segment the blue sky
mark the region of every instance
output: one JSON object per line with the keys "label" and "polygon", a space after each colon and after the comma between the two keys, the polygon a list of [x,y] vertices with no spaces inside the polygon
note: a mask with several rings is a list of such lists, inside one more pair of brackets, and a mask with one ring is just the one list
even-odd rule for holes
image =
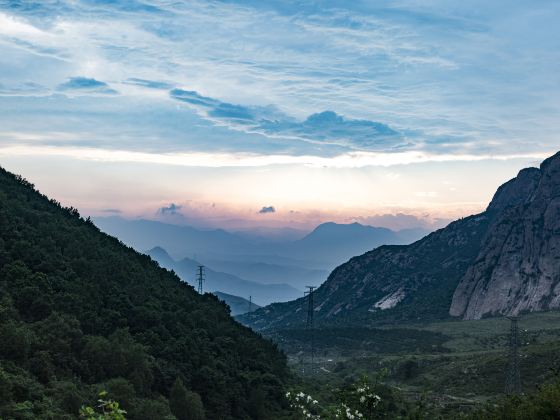
{"label": "blue sky", "polygon": [[[0,164],[31,179],[44,191],[90,214],[102,214],[108,207],[128,216],[162,216],[158,209],[175,205],[188,222],[229,226],[233,223],[305,226],[324,220],[387,222],[385,215],[406,214],[427,225],[482,209],[499,183],[560,148],[558,135],[560,103],[560,4],[556,1],[278,1],[139,1],[49,0],[37,2],[0,0]],[[275,212],[258,212],[265,207],[274,207]]]}

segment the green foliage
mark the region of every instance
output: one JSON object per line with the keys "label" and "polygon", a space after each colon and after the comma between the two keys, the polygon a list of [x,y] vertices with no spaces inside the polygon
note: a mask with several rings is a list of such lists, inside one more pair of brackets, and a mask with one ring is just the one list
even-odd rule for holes
{"label": "green foliage", "polygon": [[76,209],[63,207],[35,191],[29,182],[0,169],[0,418],[76,419],[82,404],[92,407],[100,388],[109,390],[114,401],[127,412],[127,418],[144,420],[174,418],[170,411],[169,400],[174,380],[182,378],[189,406],[196,413],[205,412],[208,418],[250,418],[253,409],[251,385],[255,381],[265,385],[267,402],[264,407],[267,418],[275,417],[283,408],[283,388],[289,374],[285,357],[275,345],[232,320],[224,306],[212,294],[201,296],[175,275],[161,268],[147,256],[140,254],[100,231],[88,220],[81,219]]}
{"label": "green foliage", "polygon": [[560,382],[556,381],[555,382],[546,384],[540,387],[537,392],[522,396],[514,396],[506,397],[488,404],[485,408],[474,413],[469,417],[473,420],[481,418],[492,420],[554,420],[560,418]]}
{"label": "green foliage", "polygon": [[205,417],[203,404],[199,395],[186,389],[181,379],[177,378],[172,387],[169,403],[170,404],[171,412],[176,416],[178,420],[204,420]]}
{"label": "green foliage", "polygon": [[103,391],[99,393],[98,404],[96,408],[85,406],[80,409],[80,418],[87,420],[125,420],[126,411],[120,408],[119,403],[106,398],[107,396],[107,392]]}

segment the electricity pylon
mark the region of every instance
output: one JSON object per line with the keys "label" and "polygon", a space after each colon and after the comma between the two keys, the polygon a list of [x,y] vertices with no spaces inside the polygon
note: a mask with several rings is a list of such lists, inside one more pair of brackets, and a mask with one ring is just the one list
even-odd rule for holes
{"label": "electricity pylon", "polygon": [[515,315],[507,318],[511,321],[510,329],[509,346],[508,367],[505,390],[506,394],[511,395],[517,395],[521,394],[521,386],[519,362],[519,340],[518,319]]}
{"label": "electricity pylon", "polygon": [[310,344],[310,373],[313,374],[314,372],[314,357],[315,353],[314,334],[314,294],[315,286],[305,286],[309,289],[306,293],[308,297],[307,320],[306,327],[309,332]]}
{"label": "electricity pylon", "polygon": [[198,288],[198,293],[201,294],[203,293],[203,282],[205,281],[204,270],[205,267],[203,265],[199,265],[198,268],[197,276]]}

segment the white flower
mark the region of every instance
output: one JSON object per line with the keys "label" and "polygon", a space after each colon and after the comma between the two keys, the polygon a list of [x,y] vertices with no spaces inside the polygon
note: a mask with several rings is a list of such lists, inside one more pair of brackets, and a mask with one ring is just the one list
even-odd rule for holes
{"label": "white flower", "polygon": [[311,402],[315,405],[319,403],[318,402],[317,400],[313,400],[313,402]]}
{"label": "white flower", "polygon": [[361,396],[360,398],[360,402],[363,403],[365,402],[366,398],[365,396]]}

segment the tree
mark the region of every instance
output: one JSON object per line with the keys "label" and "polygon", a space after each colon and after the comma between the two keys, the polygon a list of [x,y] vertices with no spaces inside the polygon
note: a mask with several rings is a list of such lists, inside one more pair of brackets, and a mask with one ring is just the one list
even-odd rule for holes
{"label": "tree", "polygon": [[125,420],[126,411],[121,409],[118,402],[112,400],[106,399],[107,395],[106,391],[99,392],[98,406],[95,408],[89,406],[85,406],[80,409],[80,418],[87,420]]}
{"label": "tree", "polygon": [[180,420],[204,420],[205,418],[204,407],[200,397],[197,393],[187,390],[183,384],[180,378],[177,378],[171,390],[169,401],[171,412]]}

